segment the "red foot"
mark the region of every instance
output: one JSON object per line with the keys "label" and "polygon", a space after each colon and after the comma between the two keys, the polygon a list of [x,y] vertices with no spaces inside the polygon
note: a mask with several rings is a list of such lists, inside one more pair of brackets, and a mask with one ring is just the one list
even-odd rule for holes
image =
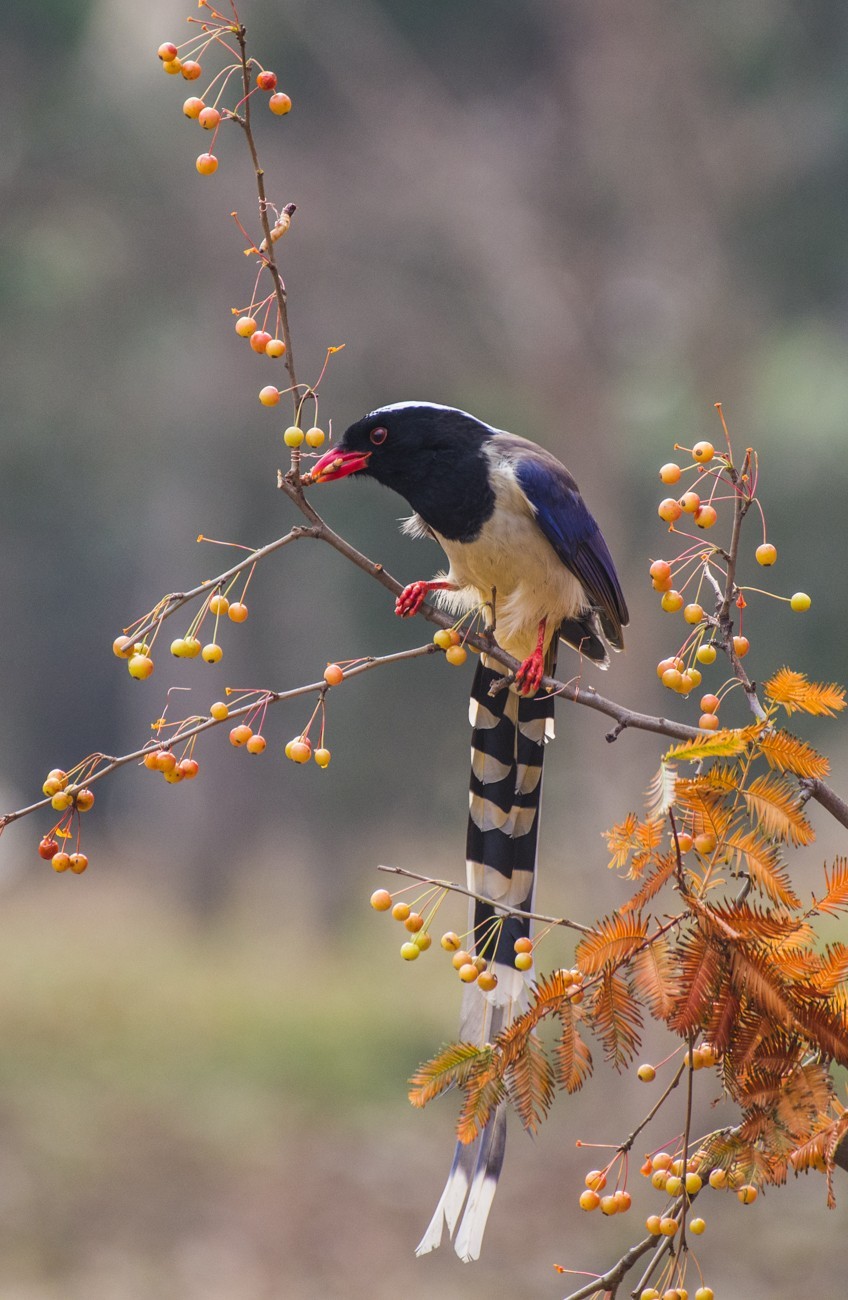
{"label": "red foot", "polygon": [[396,601],[395,614],[401,617],[408,617],[418,613],[428,593],[434,590],[451,590],[455,589],[452,583],[441,581],[427,581],[419,580],[406,586]]}
{"label": "red foot", "polygon": [[538,693],[544,674],[544,653],[538,648],[529,658],[525,659],[515,674],[515,680],[521,694],[530,696]]}

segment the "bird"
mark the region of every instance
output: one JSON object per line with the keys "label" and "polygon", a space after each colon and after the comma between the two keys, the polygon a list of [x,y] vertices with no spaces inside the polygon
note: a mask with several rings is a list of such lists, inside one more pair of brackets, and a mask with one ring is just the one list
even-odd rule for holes
{"label": "bird", "polygon": [[[537,849],[544,747],[554,736],[554,695],[540,688],[545,674],[553,675],[560,640],[601,668],[609,666],[608,650],[621,651],[629,613],[610,552],[570,473],[556,457],[531,440],[497,428],[460,409],[425,401],[405,401],[381,406],[350,425],[337,444],[323,454],[303,481],[320,484],[347,477],[372,479],[401,495],[414,512],[401,526],[408,535],[435,539],[448,559],[447,571],[406,585],[396,600],[396,614],[410,618],[429,596],[458,619],[478,613],[499,647],[520,663],[514,674],[484,652],[477,661],[470,699],[471,767],[466,853],[467,888],[481,898],[470,903],[471,952],[484,959],[497,987],[485,993],[474,983],[464,985],[461,1040],[481,1045],[494,1040],[528,1004],[528,975],[515,968],[516,942],[530,937],[530,921],[509,910],[532,911],[537,873]],[[457,1144],[446,1186],[416,1253],[423,1254],[439,1246],[446,1228],[460,1259],[477,1260],[504,1157],[507,1105],[503,1101],[473,1143]]]}

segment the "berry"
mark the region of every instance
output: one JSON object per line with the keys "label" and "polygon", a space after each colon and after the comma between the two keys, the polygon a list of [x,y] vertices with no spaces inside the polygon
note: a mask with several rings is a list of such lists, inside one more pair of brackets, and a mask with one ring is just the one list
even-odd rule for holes
{"label": "berry", "polygon": [[433,641],[436,646],[444,650],[449,649],[453,644],[450,631],[446,629],[440,629],[433,635]]}
{"label": "berry", "polygon": [[291,758],[295,763],[302,764],[308,762],[311,755],[311,744],[306,738],[300,737],[289,743],[286,749],[287,756]]}
{"label": "berry", "polygon": [[696,525],[704,529],[710,528],[717,522],[717,512],[712,506],[707,505],[699,507],[695,515],[695,519]]}
{"label": "berry", "polygon": [[618,1212],[618,1205],[616,1201],[615,1195],[610,1194],[601,1198],[600,1207],[603,1214],[608,1215],[612,1215]]}
{"label": "berry", "polygon": [[183,104],[183,112],[186,117],[196,120],[205,106],[203,100],[197,97],[188,97]]}
{"label": "berry", "polygon": [[400,949],[400,954],[404,960],[409,961],[415,960],[419,957],[421,950],[418,945],[413,942],[405,942]]}
{"label": "berry", "polygon": [[459,968],[459,977],[462,982],[469,983],[475,982],[478,978],[479,974],[478,968],[472,963],[466,963]]}
{"label": "berry", "polygon": [[684,601],[683,596],[677,591],[672,589],[664,593],[661,600],[661,606],[664,611],[673,613],[678,611],[683,607]]}
{"label": "berry", "polygon": [[757,1198],[758,1194],[758,1190],[754,1185],[747,1184],[740,1187],[737,1192],[737,1197],[741,1203],[747,1205],[753,1203]]}
{"label": "berry", "polygon": [[614,1198],[617,1208],[617,1212],[622,1213],[626,1213],[630,1208],[632,1203],[632,1199],[629,1193],[623,1189],[619,1189],[614,1194]]}
{"label": "berry", "polygon": [[344,679],[344,673],[342,669],[338,664],[330,663],[325,670],[323,676],[328,685],[333,686],[339,685]]}
{"label": "berry", "polygon": [[671,566],[666,560],[656,560],[651,565],[649,570],[651,578],[655,581],[664,581],[671,578],[672,572]]}
{"label": "berry", "polygon": [[440,942],[443,949],[450,952],[455,952],[459,950],[461,941],[457,935],[453,932],[447,932],[441,936]]}
{"label": "berry", "polygon": [[157,53],[160,60],[164,62],[170,62],[177,58],[178,52],[178,47],[171,42],[165,42],[159,46]]}
{"label": "berry", "polygon": [[485,971],[480,974],[477,981],[479,989],[484,992],[492,991],[497,987],[498,981],[497,977],[493,972]]}
{"label": "berry", "polygon": [[184,657],[192,659],[201,654],[202,647],[201,643],[197,637],[185,637],[185,646],[183,652]]}
{"label": "berry", "polygon": [[661,1220],[659,1215],[654,1214],[647,1217],[645,1226],[648,1232],[652,1235],[656,1236],[660,1235],[660,1224]]}
{"label": "berry", "polygon": [[678,657],[670,657],[661,661],[657,666],[657,676],[662,679],[666,671],[672,668],[681,673],[684,667],[684,661]]}
{"label": "berry", "polygon": [[262,71],[257,76],[256,81],[258,88],[264,91],[271,91],[275,89],[277,82],[276,74],[271,71]]}
{"label": "berry", "polygon": [[471,957],[469,953],[463,949],[458,949],[451,958],[451,964],[457,971],[467,964],[471,963]]}
{"label": "berry", "polygon": [[777,556],[777,551],[775,545],[768,543],[764,543],[756,548],[755,556],[759,564],[765,567],[771,566],[776,562]]}
{"label": "berry", "polygon": [[180,70],[184,79],[189,80],[197,80],[202,74],[202,69],[200,64],[193,60],[187,60],[182,63]]}
{"label": "berry", "polygon": [[331,759],[331,752],[327,749],[322,747],[316,750],[314,756],[315,761],[318,766],[323,769],[327,767]]}
{"label": "berry", "polygon": [[674,1197],[680,1194],[683,1186],[681,1178],[675,1174],[666,1177],[665,1190],[668,1195]]}
{"label": "berry", "polygon": [[253,318],[249,316],[242,316],[236,321],[235,328],[236,333],[241,337],[245,338],[249,338],[258,330],[258,322]]}
{"label": "berry", "polygon": [[283,340],[276,338],[271,338],[266,345],[265,350],[265,355],[271,359],[277,359],[283,356],[286,350],[286,346]]}
{"label": "berry", "polygon": [[467,660],[467,653],[464,647],[457,645],[451,645],[445,652],[445,660],[453,666],[461,666]]}
{"label": "berry", "polygon": [[392,896],[388,890],[384,889],[378,889],[371,895],[370,904],[373,909],[380,912],[389,910],[392,905]]}
{"label": "berry", "polygon": [[699,647],[695,656],[698,662],[704,665],[709,665],[713,663],[717,656],[717,652],[714,646],[707,644]]}
{"label": "berry", "polygon": [[266,330],[257,330],[250,335],[250,345],[253,350],[260,354],[264,353],[267,345],[271,340],[271,336]]}
{"label": "berry", "polygon": [[209,609],[210,613],[217,616],[226,614],[229,607],[229,600],[221,593],[217,593],[211,597],[209,604]]}
{"label": "berry", "polygon": [[659,1191],[664,1191],[668,1177],[668,1173],[663,1169],[656,1169],[651,1176],[651,1182],[653,1187]]}
{"label": "berry", "polygon": [[199,763],[194,759],[188,757],[181,759],[176,768],[181,774],[184,779],[194,779],[198,775],[199,769]]}
{"label": "berry", "polygon": [[677,1220],[671,1217],[662,1217],[660,1224],[660,1234],[672,1238],[676,1233],[679,1226]]}
{"label": "berry", "polygon": [[705,713],[716,713],[720,705],[720,700],[715,694],[707,693],[701,699],[700,704],[701,710]]}
{"label": "berry", "polygon": [[683,616],[686,622],[693,625],[696,625],[701,622],[704,616],[703,608],[698,603],[692,603],[686,605],[683,611]]}
{"label": "berry", "polygon": [[790,600],[790,606],[793,611],[798,612],[805,612],[811,607],[811,600],[810,596],[803,592],[798,592],[793,595]]}
{"label": "berry", "polygon": [[401,901],[394,904],[392,908],[392,915],[394,919],[400,922],[405,922],[411,913],[411,907],[406,903]]}
{"label": "berry", "polygon": [[643,1290],[640,1294],[639,1300],[661,1300],[659,1291],[652,1287],[650,1287]]}
{"label": "berry", "polygon": [[659,476],[662,482],[668,485],[676,483],[681,478],[681,469],[676,463],[670,462],[663,465],[659,471]]}
{"label": "berry", "polygon": [[292,102],[289,96],[282,92],[277,92],[270,97],[269,102],[269,107],[274,114],[279,115],[285,115],[291,110]]}
{"label": "berry", "polygon": [[532,952],[533,946],[532,940],[528,937],[520,937],[514,941],[514,951],[517,953],[528,953]]}
{"label": "berry", "polygon": [[597,1192],[603,1190],[606,1186],[607,1181],[605,1173],[600,1170],[593,1170],[586,1174],[584,1181],[586,1188],[593,1190]]}
{"label": "berry", "polygon": [[170,646],[170,653],[176,657],[185,657],[186,642],[184,637],[173,640]]}
{"label": "berry", "polygon": [[587,1189],[580,1195],[579,1202],[580,1208],[589,1212],[595,1210],[599,1205],[601,1199],[595,1191]]}
{"label": "berry", "polygon": [[184,775],[178,764],[173,769],[163,774],[163,779],[170,784],[176,784],[182,782]]}
{"label": "berry", "polygon": [[290,426],[284,431],[283,438],[285,444],[291,448],[297,448],[304,442],[304,433],[296,426]]}
{"label": "berry", "polygon": [[211,717],[217,721],[224,721],[229,715],[229,711],[228,706],[223,702],[219,701],[212,704],[209,711]]}
{"label": "berry", "polygon": [[204,176],[214,174],[218,167],[218,161],[216,157],[210,153],[203,153],[196,159],[196,168],[199,173]]}
{"label": "berry", "polygon": [[684,1184],[686,1192],[689,1196],[693,1196],[701,1190],[702,1186],[702,1180],[698,1174],[694,1172],[689,1172],[685,1174]]}
{"label": "berry", "polygon": [[705,1230],[706,1224],[703,1218],[694,1218],[689,1223],[689,1230],[696,1235],[701,1235]]}
{"label": "berry", "polygon": [[177,762],[176,758],[170,750],[163,749],[155,752],[153,765],[154,769],[164,773],[171,771],[176,767]]}
{"label": "berry", "polygon": [[277,388],[269,385],[261,389],[259,395],[259,400],[261,404],[267,407],[271,407],[277,405],[280,399],[280,394]]}
{"label": "berry", "polygon": [[521,971],[526,971],[532,968],[533,962],[532,954],[528,952],[521,952],[515,955],[514,963],[515,968]]}
{"label": "berry", "polygon": [[678,502],[671,498],[666,498],[659,503],[658,510],[658,514],[661,519],[671,524],[680,518],[682,511]]}
{"label": "berry", "polygon": [[740,659],[746,655],[750,648],[750,642],[745,636],[733,636],[733,647],[736,654]]}
{"label": "berry", "polygon": [[323,430],[316,425],[306,431],[305,438],[307,445],[314,449],[322,446],[325,441],[326,436]]}
{"label": "berry", "polygon": [[422,930],[415,934],[413,941],[418,947],[420,951],[426,951],[432,945],[432,939],[428,932]]}
{"label": "berry", "polygon": [[240,747],[246,744],[253,734],[252,729],[245,723],[235,725],[230,731],[229,736],[230,741],[235,747]]}
{"label": "berry", "polygon": [[702,832],[694,837],[694,847],[702,856],[707,856],[713,853],[716,847],[716,836],[710,832]]}
{"label": "berry", "polygon": [[712,713],[702,713],[699,719],[698,725],[700,729],[711,731],[718,730],[721,724],[717,716]]}
{"label": "berry", "polygon": [[641,1065],[637,1071],[637,1077],[640,1081],[648,1083],[653,1082],[656,1076],[656,1069],[651,1065],[646,1063]]}
{"label": "berry", "polygon": [[199,123],[205,130],[214,130],[219,125],[221,118],[220,112],[215,108],[210,106],[202,109],[198,116]]}
{"label": "berry", "polygon": [[697,493],[693,491],[689,491],[682,496],[679,503],[682,510],[687,513],[695,514],[701,505],[701,500]]}
{"label": "berry", "polygon": [[95,800],[95,795],[90,789],[84,788],[77,793],[74,800],[76,807],[79,812],[87,812],[93,807]]}
{"label": "berry", "polygon": [[154,665],[153,661],[149,656],[142,654],[134,654],[128,661],[128,669],[130,676],[137,680],[145,680],[150,677],[154,670]]}
{"label": "berry", "polygon": [[711,1171],[708,1179],[710,1186],[716,1189],[724,1188],[727,1184],[727,1174],[725,1170],[721,1168],[716,1168]]}
{"label": "berry", "polygon": [[88,865],[88,857],[83,853],[77,852],[69,855],[69,865],[71,870],[76,874],[80,874],[85,871]]}
{"label": "berry", "polygon": [[715,454],[715,450],[712,444],[707,441],[700,441],[692,447],[692,456],[694,460],[700,464],[705,464],[712,460]]}
{"label": "berry", "polygon": [[52,799],[56,794],[60,793],[63,787],[62,783],[58,780],[54,778],[49,778],[43,783],[42,790],[44,795]]}
{"label": "berry", "polygon": [[119,636],[113,641],[112,648],[114,654],[118,657],[124,659],[130,658],[134,651],[134,639],[127,636]]}
{"label": "berry", "polygon": [[43,859],[49,861],[54,857],[59,850],[59,844],[55,839],[49,836],[44,836],[39,843],[38,848],[39,856]]}
{"label": "berry", "polygon": [[689,667],[682,675],[687,691],[700,686],[702,679],[702,675],[699,670],[693,667]]}
{"label": "berry", "polygon": [[694,1300],[714,1300],[714,1293],[711,1287],[703,1286],[696,1291]]}
{"label": "berry", "polygon": [[163,61],[162,65],[165,72],[170,75],[176,75],[180,73],[182,66],[181,60],[176,56],[173,60]]}
{"label": "berry", "polygon": [[671,1167],[673,1163],[673,1158],[667,1153],[662,1151],[655,1154],[652,1159],[652,1163],[654,1170],[668,1171]]}
{"label": "berry", "polygon": [[246,741],[246,751],[252,754],[261,754],[267,748],[267,743],[266,738],[258,734],[254,734]]}
{"label": "berry", "polygon": [[694,842],[692,836],[686,832],[678,833],[678,845],[681,853],[686,853],[692,850]]}
{"label": "berry", "polygon": [[223,650],[221,646],[215,643],[210,643],[202,648],[202,657],[205,662],[209,664],[214,664],[219,662],[223,657]]}
{"label": "berry", "polygon": [[158,770],[157,763],[157,751],[150,750],[144,755],[143,764],[148,770],[154,771]]}
{"label": "berry", "polygon": [[242,602],[234,602],[229,605],[227,613],[230,620],[237,624],[240,624],[246,621],[248,616],[248,607]]}
{"label": "berry", "polygon": [[405,927],[410,933],[415,934],[423,929],[424,921],[422,916],[415,912],[410,912],[410,915],[405,919],[404,923]]}
{"label": "berry", "polygon": [[62,872],[66,870],[70,867],[70,857],[65,851],[58,851],[53,857],[51,861],[54,870],[58,872]]}

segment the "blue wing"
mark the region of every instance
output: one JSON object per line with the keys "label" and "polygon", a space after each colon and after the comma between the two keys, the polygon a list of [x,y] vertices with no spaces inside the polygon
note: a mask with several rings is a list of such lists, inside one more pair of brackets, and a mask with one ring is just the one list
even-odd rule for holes
{"label": "blue wing", "polygon": [[612,646],[622,647],[622,628],[629,620],[628,611],[611,556],[598,526],[585,504],[573,478],[558,460],[531,444],[525,444],[527,450],[514,460],[516,477],[534,512],[540,528],[561,560],[579,579],[591,604],[599,613],[604,631]]}

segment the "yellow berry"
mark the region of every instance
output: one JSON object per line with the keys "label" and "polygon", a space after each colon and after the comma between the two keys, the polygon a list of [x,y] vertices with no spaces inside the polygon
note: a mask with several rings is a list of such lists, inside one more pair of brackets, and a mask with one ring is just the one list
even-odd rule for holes
{"label": "yellow berry", "polygon": [[714,646],[708,644],[700,646],[696,652],[696,658],[698,662],[704,665],[709,665],[713,663],[717,656],[717,652]]}
{"label": "yellow berry", "polygon": [[648,1232],[652,1235],[656,1236],[660,1235],[660,1227],[661,1219],[659,1215],[654,1214],[647,1217],[645,1226]]}
{"label": "yellow berry", "polygon": [[777,557],[777,551],[775,546],[770,543],[764,543],[756,548],[755,556],[759,564],[766,567],[775,564]]}
{"label": "yellow berry", "polygon": [[326,437],[325,433],[320,427],[312,427],[305,432],[305,442],[312,448],[317,448],[323,445]]}
{"label": "yellow berry", "polygon": [[450,631],[446,629],[440,629],[433,635],[433,641],[436,646],[444,650],[448,650],[453,644]]}
{"label": "yellow berry", "polygon": [[423,930],[415,934],[413,941],[418,947],[420,951],[426,951],[432,945],[432,939],[429,933]]}
{"label": "yellow berry", "polygon": [[258,330],[258,322],[253,318],[249,316],[243,316],[236,321],[235,328],[236,333],[241,337],[248,338]]}
{"label": "yellow berry", "polygon": [[664,1191],[669,1175],[664,1169],[655,1169],[651,1176],[651,1182],[653,1187],[659,1191]]}
{"label": "yellow berry", "polygon": [[202,650],[201,643],[197,637],[185,637],[184,644],[183,657],[192,659],[200,655]]}
{"label": "yellow berry", "polygon": [[700,441],[693,446],[691,454],[694,460],[701,464],[707,463],[713,459],[715,452],[713,445],[707,441]]}
{"label": "yellow berry", "polygon": [[586,1187],[597,1192],[603,1190],[606,1186],[607,1179],[605,1173],[601,1170],[593,1170],[586,1174],[584,1181]]}
{"label": "yellow berry", "polygon": [[637,1071],[637,1076],[640,1081],[648,1083],[653,1081],[656,1076],[656,1069],[651,1065],[646,1063],[641,1065]]}
{"label": "yellow berry", "polygon": [[671,1238],[676,1234],[679,1225],[676,1219],[671,1217],[663,1217],[660,1223],[660,1234]]}
{"label": "yellow berry", "polygon": [[302,430],[296,426],[289,426],[284,432],[283,437],[285,444],[291,448],[296,448],[301,446],[304,440],[304,434]]}
{"label": "yellow berry", "polygon": [[202,648],[202,657],[205,662],[209,664],[217,664],[223,657],[223,650],[221,646],[215,643],[210,643]]}
{"label": "yellow berry", "polygon": [[618,1212],[618,1204],[614,1195],[610,1194],[601,1198],[600,1207],[603,1214],[608,1215],[612,1215]]}
{"label": "yellow berry", "polygon": [[400,949],[400,954],[404,960],[413,961],[419,957],[421,950],[417,944],[413,942],[405,942]]}
{"label": "yellow berry", "polygon": [[704,616],[703,608],[698,603],[691,603],[686,605],[683,611],[683,615],[686,622],[695,625],[701,622]]}
{"label": "yellow berry", "polygon": [[717,522],[717,511],[710,505],[703,505],[695,512],[695,524],[703,529],[711,528]]}
{"label": "yellow berry", "polygon": [[130,676],[138,680],[145,680],[150,677],[154,670],[154,664],[152,659],[148,656],[144,654],[134,654],[128,661],[128,669]]}
{"label": "yellow berry", "polygon": [[317,765],[323,769],[329,765],[331,758],[331,753],[328,749],[321,747],[316,750],[314,754],[314,759]]}
{"label": "yellow berry", "polygon": [[528,952],[521,952],[516,955],[514,960],[515,968],[521,971],[526,971],[532,968],[533,962],[532,954]]}
{"label": "yellow berry", "polygon": [[727,1172],[722,1168],[714,1168],[709,1175],[709,1185],[715,1189],[724,1188],[727,1184]]}
{"label": "yellow berry", "polygon": [[790,602],[791,609],[796,612],[804,612],[810,609],[811,604],[811,600],[810,596],[803,592],[797,592],[791,597]]}
{"label": "yellow berry", "polygon": [[480,990],[486,992],[492,991],[497,987],[498,981],[497,977],[492,971],[485,971],[480,973],[477,983]]}
{"label": "yellow berry", "polygon": [[704,1218],[694,1218],[689,1223],[689,1230],[696,1235],[701,1235],[705,1231],[706,1225]]}
{"label": "yellow berry", "polygon": [[392,908],[392,915],[394,919],[404,923],[411,913],[411,907],[406,903],[401,901],[395,904]]}
{"label": "yellow berry", "polygon": [[226,720],[229,715],[229,711],[228,706],[223,702],[219,701],[212,704],[209,711],[211,717],[217,721],[221,721]]}
{"label": "yellow berry", "polygon": [[681,594],[673,589],[662,594],[661,607],[666,612],[678,612],[683,606],[684,600]]}
{"label": "yellow berry", "polygon": [[580,1195],[579,1204],[582,1209],[586,1211],[592,1211],[596,1209],[601,1202],[600,1198],[595,1191],[587,1189]]}
{"label": "yellow berry", "polygon": [[471,963],[471,957],[469,953],[462,948],[455,952],[451,960],[454,969],[458,970],[465,965]]}
{"label": "yellow berry", "polygon": [[699,1192],[703,1184],[700,1176],[694,1172],[688,1172],[685,1176],[684,1184],[686,1192],[689,1196],[693,1196]]}
{"label": "yellow berry", "polygon": [[666,1178],[665,1190],[669,1196],[675,1197],[680,1194],[683,1186],[681,1178],[677,1174],[672,1174]]}
{"label": "yellow berry", "polygon": [[445,652],[445,659],[453,666],[460,666],[465,663],[467,656],[465,648],[460,645],[451,645]]}

